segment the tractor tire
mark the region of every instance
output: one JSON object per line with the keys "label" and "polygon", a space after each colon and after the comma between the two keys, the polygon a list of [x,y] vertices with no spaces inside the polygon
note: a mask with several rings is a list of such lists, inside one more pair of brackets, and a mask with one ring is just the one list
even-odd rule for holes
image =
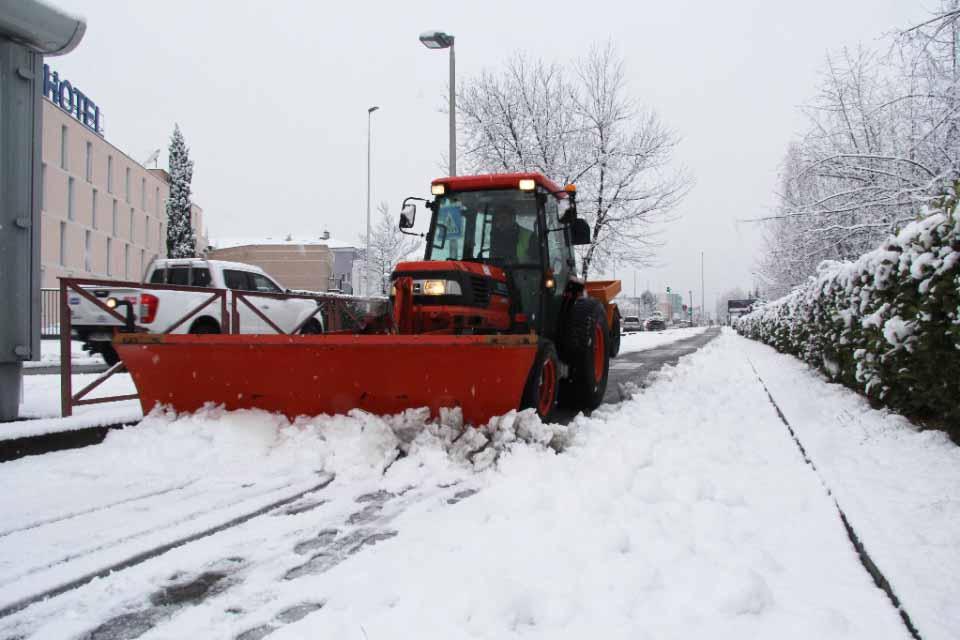
{"label": "tractor tire", "polygon": [[606,391],[609,369],[609,350],[607,345],[608,329],[603,305],[597,300],[590,298],[578,298],[567,316],[564,334],[564,353],[565,361],[570,368],[570,376],[561,387],[560,400],[563,406],[577,411],[591,411],[601,404]]}
{"label": "tractor tire", "polygon": [[559,361],[556,350],[552,342],[541,338],[536,357],[526,383],[520,405],[520,410],[531,408],[535,409],[539,417],[545,422],[552,420],[557,403],[559,383]]}
{"label": "tractor tire", "polygon": [[619,353],[621,337],[621,319],[619,311],[615,306],[612,316],[612,322],[609,330],[608,339],[608,346],[609,356],[611,359],[616,357]]}
{"label": "tractor tire", "polygon": [[220,334],[221,332],[219,325],[216,321],[210,318],[200,318],[194,322],[189,331],[190,334]]}

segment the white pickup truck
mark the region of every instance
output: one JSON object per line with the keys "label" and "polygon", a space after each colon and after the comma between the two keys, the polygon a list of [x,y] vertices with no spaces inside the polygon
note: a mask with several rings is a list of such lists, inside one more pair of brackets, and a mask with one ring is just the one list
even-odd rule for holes
{"label": "white pickup truck", "polygon": [[[223,261],[196,259],[158,259],[148,266],[143,282],[147,284],[165,284],[209,288],[226,289],[228,314],[232,308],[232,290],[251,293],[282,294],[288,292],[259,267],[247,264]],[[85,286],[84,289],[106,304],[108,300],[121,303],[115,309],[122,316],[126,316],[126,302],[131,303],[134,321],[152,332],[163,333],[193,309],[210,297],[210,292]],[[118,357],[111,344],[115,327],[125,324],[74,291],[68,298],[73,338],[83,341],[85,351],[100,353],[108,364],[116,364]],[[245,298],[287,334],[302,325],[300,334],[318,334],[324,331],[321,315],[316,313],[318,301],[306,298],[281,299],[276,297],[251,295]],[[171,333],[218,333],[222,332],[220,302],[215,301],[175,329]],[[239,331],[246,334],[276,334],[275,330],[246,305],[238,301]]]}

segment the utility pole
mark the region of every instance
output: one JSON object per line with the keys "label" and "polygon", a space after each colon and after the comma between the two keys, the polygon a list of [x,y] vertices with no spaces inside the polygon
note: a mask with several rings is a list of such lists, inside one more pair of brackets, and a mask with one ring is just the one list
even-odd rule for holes
{"label": "utility pole", "polygon": [[367,188],[366,211],[366,238],[364,256],[364,272],[362,280],[363,291],[363,295],[369,295],[370,261],[370,257],[369,253],[370,247],[371,223],[371,127],[372,113],[380,108],[377,106],[370,106],[368,110],[367,155]]}
{"label": "utility pole", "polygon": [[690,299],[689,308],[689,319],[692,327],[693,321],[693,316],[692,295],[692,290],[689,290],[689,301]]}
{"label": "utility pole", "polygon": [[703,320],[705,313],[705,301],[704,278],[704,253],[705,252],[701,251],[701,320]]}

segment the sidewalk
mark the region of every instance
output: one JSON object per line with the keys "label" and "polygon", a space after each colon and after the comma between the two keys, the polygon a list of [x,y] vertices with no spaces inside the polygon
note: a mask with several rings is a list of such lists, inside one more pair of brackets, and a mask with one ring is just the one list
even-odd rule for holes
{"label": "sidewalk", "polygon": [[888,412],[871,409],[866,399],[841,385],[828,383],[824,377],[800,361],[754,341],[731,335],[737,341],[738,350],[752,362],[825,482],[857,532],[865,548],[887,579],[924,640],[956,638],[960,623],[960,550],[960,499],[956,496],[960,481],[960,449],[939,431],[920,431],[905,418]]}

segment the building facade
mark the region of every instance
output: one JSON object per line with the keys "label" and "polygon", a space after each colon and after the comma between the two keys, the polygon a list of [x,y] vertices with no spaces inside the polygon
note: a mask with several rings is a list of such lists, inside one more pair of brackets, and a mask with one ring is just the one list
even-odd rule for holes
{"label": "building facade", "polygon": [[[169,177],[164,170],[146,168],[107,141],[101,133],[99,116],[95,125],[62,105],[78,104],[75,99],[53,103],[50,91],[43,102],[41,166],[41,257],[42,288],[59,288],[58,277],[84,277],[139,281],[151,260],[165,256],[167,223],[165,205],[169,192]],[[196,206],[192,216],[195,230],[203,230],[203,210]],[[206,240],[201,232],[198,236],[198,250],[206,246]]]}
{"label": "building facade", "polygon": [[356,279],[358,266],[358,249],[331,240],[326,233],[318,237],[281,237],[218,239],[212,241],[212,245],[206,253],[208,259],[236,261],[258,266],[273,277],[283,286],[290,289],[325,292],[330,291],[353,293],[353,283]]}

